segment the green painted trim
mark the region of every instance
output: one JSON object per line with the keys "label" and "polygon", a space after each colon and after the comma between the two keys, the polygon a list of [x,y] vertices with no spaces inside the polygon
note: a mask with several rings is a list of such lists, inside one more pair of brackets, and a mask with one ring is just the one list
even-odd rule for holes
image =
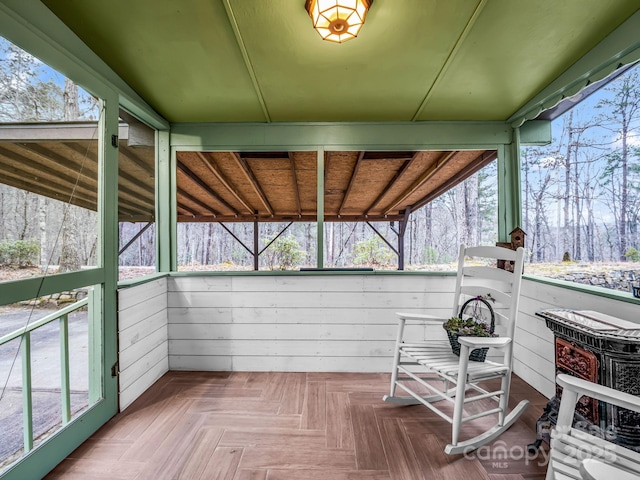
{"label": "green painted trim", "polygon": [[3,0],[0,4],[0,34],[15,44],[39,58],[43,62],[62,73],[99,98],[104,98],[114,91],[121,97],[123,106],[142,121],[157,128],[168,128],[168,122],[154,111],[144,100],[101,59],[91,50],[39,0]]}
{"label": "green painted trim", "polygon": [[521,143],[520,128],[514,128],[514,139],[511,145],[507,146],[510,150],[510,161],[508,165],[508,183],[507,198],[510,211],[508,216],[507,233],[509,233],[514,229],[522,226],[521,171],[521,160],[520,156],[521,148]]}
{"label": "green painted trim", "polygon": [[608,289],[601,287],[576,283],[563,280],[533,275],[524,274],[523,279],[560,288],[579,292],[631,304],[640,305],[640,299],[634,297],[631,293]]}
{"label": "green painted trim", "polygon": [[497,149],[497,204],[498,241],[503,242],[507,241],[508,234],[507,225],[507,205],[506,180],[506,167],[508,160],[506,157],[508,149],[505,145],[500,145]]}
{"label": "green painted trim", "polygon": [[170,257],[169,271],[178,271],[178,265],[177,240],[178,237],[177,214],[177,158],[175,149],[171,148],[169,168],[169,236],[168,236],[170,251],[169,249]]}
{"label": "green painted trim", "polygon": [[151,274],[131,279],[118,282],[118,288],[119,290],[137,286],[152,282],[158,279],[165,278],[168,276],[168,272],[160,272]]}
{"label": "green painted trim", "polygon": [[66,314],[59,317],[59,329],[61,382],[61,420],[63,426],[68,424],[71,418],[70,384],[69,367],[69,351],[68,328],[68,315]]}
{"label": "green painted trim", "polygon": [[432,94],[432,93],[441,82],[464,42],[470,34],[475,23],[484,9],[488,2],[488,0],[480,0],[476,6],[471,16],[468,20],[464,28],[458,37],[455,44],[446,59],[441,68],[438,72],[435,78],[429,87],[424,99],[412,118],[412,121],[416,121],[420,117]]}
{"label": "green painted trim", "polygon": [[638,33],[640,29],[640,9],[603,40],[553,81],[537,95],[511,116],[507,121],[515,126],[520,125],[528,118],[534,118],[542,111],[553,106],[565,97],[574,95],[583,87],[592,81],[602,79],[623,64],[628,64],[640,59],[640,37]]}
{"label": "green painted trim", "polygon": [[229,0],[223,0],[223,4],[230,24],[232,28],[239,50],[240,48],[244,63],[248,73],[265,119],[270,123],[271,119],[258,79],[239,27],[238,26],[232,7]]}
{"label": "green painted trim", "polygon": [[325,158],[325,151],[323,147],[318,147],[317,152],[317,224],[317,233],[316,238],[317,260],[316,264],[317,268],[324,268],[324,197]]}
{"label": "green painted trim", "polygon": [[171,149],[169,144],[170,134],[168,130],[157,131],[156,138],[156,208],[156,270],[160,272],[166,272],[171,271],[171,258],[172,254],[171,231],[171,213],[172,209],[171,202]]}
{"label": "green painted trim", "polygon": [[102,418],[113,416],[104,401],[86,410],[82,415],[75,418],[64,428],[54,433],[40,445],[5,471],[0,476],[3,480],[14,480],[37,479],[42,478],[50,471],[63,459],[71,453],[96,431],[106,421]]}
{"label": "green painted trim", "polygon": [[100,268],[91,268],[91,269],[68,273],[37,277],[0,283],[0,305],[5,305],[35,298],[42,296],[101,283],[104,277],[104,269]]}
{"label": "green painted trim", "polygon": [[550,144],[552,140],[551,120],[532,120],[526,122],[519,128],[520,132],[520,141],[522,146],[542,146]]}
{"label": "green painted trim", "polygon": [[506,242],[510,240],[509,233],[515,228],[521,225],[521,198],[520,175],[520,150],[519,129],[514,129],[513,142],[508,145],[499,146],[497,150],[498,158],[498,241],[502,242]]}
{"label": "green painted trim", "polygon": [[99,210],[101,231],[99,237],[102,241],[101,248],[101,265],[104,269],[104,279],[100,296],[102,319],[100,324],[102,341],[101,353],[97,352],[95,356],[102,355],[99,369],[102,373],[102,385],[105,402],[110,408],[110,416],[115,414],[118,409],[118,386],[117,377],[111,377],[111,367],[118,362],[117,341],[118,332],[117,319],[117,303],[118,253],[119,242],[117,213],[118,209],[118,176],[119,172],[118,161],[118,148],[111,144],[112,135],[118,135],[119,98],[113,94],[104,98],[105,112],[103,116],[104,134],[99,137]]}
{"label": "green painted trim", "polygon": [[449,272],[419,271],[380,270],[380,271],[326,271],[243,271],[207,272],[203,271],[193,272],[171,272],[168,276],[177,278],[182,277],[196,277],[219,276],[275,276],[273,277],[288,276],[306,277],[313,276],[380,276],[398,275],[439,276],[456,276],[457,272],[453,270]]}
{"label": "green painted trim", "polygon": [[481,122],[465,121],[455,122],[339,123],[275,123],[267,124],[245,123],[175,123],[171,125],[171,144],[173,148],[186,147],[194,149],[235,149],[239,146],[259,148],[284,148],[304,150],[313,150],[322,144],[326,150],[351,148],[388,150],[401,148],[412,149],[438,149],[442,148],[469,149],[494,149],[496,145],[511,143],[511,125],[504,122]]}
{"label": "green painted trim", "polygon": [[95,404],[100,400],[104,398],[103,383],[102,379],[103,375],[102,334],[103,330],[102,313],[102,285],[90,287],[88,301],[88,354],[89,370],[88,374],[89,396],[88,401],[90,406]]}
{"label": "green painted trim", "polygon": [[21,344],[22,376],[22,384],[23,432],[23,442],[24,452],[32,451],[33,447],[32,390],[31,348],[31,332],[26,332],[22,337]]}
{"label": "green painted trim", "polygon": [[[51,436],[4,472],[1,478],[8,479],[41,478],[117,412],[117,379],[110,376],[110,369],[117,358],[117,301],[116,290],[118,270],[117,266],[118,238],[117,206],[118,150],[111,145],[111,135],[118,134],[118,96],[113,91],[102,103],[99,125],[101,134],[98,139],[98,240],[98,268],[44,277],[39,277],[0,284],[1,304],[11,303],[21,300],[89,285],[98,285],[90,290],[89,329],[89,402],[94,405]],[[25,399],[25,413],[30,410]]]}
{"label": "green painted trim", "polygon": [[42,318],[34,322],[30,322],[25,326],[19,328],[1,337],[0,338],[0,346],[29,332],[31,332],[53,321],[67,315],[72,312],[88,304],[87,298],[73,303]]}

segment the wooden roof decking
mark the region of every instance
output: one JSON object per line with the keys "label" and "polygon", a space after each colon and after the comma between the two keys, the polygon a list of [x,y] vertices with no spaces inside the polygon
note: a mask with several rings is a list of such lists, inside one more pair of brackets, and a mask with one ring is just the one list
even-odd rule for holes
{"label": "wooden roof decking", "polygon": [[[316,152],[177,152],[178,178],[178,221],[242,222],[255,221],[315,221],[317,206]],[[467,178],[496,158],[496,151],[467,151],[361,152],[325,151],[324,198],[324,220],[328,222],[347,221],[389,221],[403,219],[405,210],[414,211]]]}
{"label": "wooden roof decking", "polygon": [[[247,222],[316,221],[317,201],[316,152],[181,152],[177,153],[177,204],[178,222]],[[417,152],[325,151],[324,198],[325,221],[389,221],[402,219],[405,213],[419,208],[462,181],[497,157],[495,151],[474,150],[470,151],[421,151]],[[97,123],[77,123],[55,124],[20,124],[0,126],[0,172],[2,183],[92,210],[97,208],[98,147]],[[137,139],[134,125],[121,124],[119,132],[119,171],[118,214],[120,222],[155,221],[155,197],[154,148]]]}
{"label": "wooden roof decking", "polygon": [[[0,126],[0,182],[11,186],[91,210],[97,211],[98,147],[98,132],[97,123],[74,122],[57,124],[7,124]],[[155,217],[155,160],[153,147],[133,143],[129,125],[120,124],[118,142],[119,150],[119,171],[118,212],[120,221],[153,221]]]}

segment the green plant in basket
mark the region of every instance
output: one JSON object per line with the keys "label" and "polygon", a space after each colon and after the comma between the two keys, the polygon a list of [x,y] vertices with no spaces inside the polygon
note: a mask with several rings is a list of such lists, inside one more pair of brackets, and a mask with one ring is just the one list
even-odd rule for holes
{"label": "green plant in basket", "polygon": [[443,324],[443,328],[454,335],[463,336],[491,337],[492,336],[497,336],[491,332],[489,324],[470,318],[464,319],[457,317],[453,317]]}

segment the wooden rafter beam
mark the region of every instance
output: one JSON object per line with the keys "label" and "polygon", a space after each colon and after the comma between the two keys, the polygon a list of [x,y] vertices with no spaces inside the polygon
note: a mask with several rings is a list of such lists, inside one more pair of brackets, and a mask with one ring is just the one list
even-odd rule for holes
{"label": "wooden rafter beam", "polygon": [[64,195],[60,193],[68,189],[57,190],[51,187],[52,185],[45,183],[38,184],[36,192],[33,182],[25,181],[23,175],[17,175],[12,171],[7,169],[5,165],[0,164],[0,171],[2,174],[4,184],[45,196],[68,204],[73,199],[72,204],[95,211],[97,198],[78,192],[72,197],[68,194]]}
{"label": "wooden rafter beam", "polygon": [[[32,181],[24,179],[28,177],[24,174],[35,175],[15,167],[15,161],[20,156],[13,156],[13,164],[6,164],[0,156],[0,172],[2,172],[5,183],[10,184],[18,188],[51,198],[66,203],[71,203],[92,210],[96,211],[97,184],[89,184],[80,180],[76,183],[74,179],[61,175],[45,178],[39,176]],[[148,205],[133,192],[126,189],[119,189],[125,197],[119,197],[119,209],[130,214],[146,213]],[[50,175],[49,168],[42,165],[36,165],[40,174],[44,173]],[[0,155],[3,155],[2,148],[0,146]]]}
{"label": "wooden rafter beam", "polygon": [[[211,213],[213,216],[215,218],[221,215],[217,210],[205,203],[201,201],[187,192],[182,189],[179,193],[183,198],[188,200],[197,205],[203,209]],[[194,212],[194,217],[202,214],[198,213],[180,203],[180,207],[188,211]],[[231,217],[236,219],[236,216]]]}
{"label": "wooden rafter beam", "polygon": [[[189,207],[182,202],[178,199],[177,203],[177,207],[182,209],[190,213],[194,216],[199,214],[199,212]],[[193,197],[182,189],[178,189],[177,194],[178,192],[178,197],[182,196],[192,201],[196,197]],[[200,206],[206,207],[207,211],[212,211],[218,214],[218,212],[210,208],[203,203],[198,201]]]}
{"label": "wooden rafter beam", "polygon": [[155,222],[155,215],[139,215],[131,214],[133,215],[123,214],[121,211],[118,216],[118,221],[121,222],[135,223],[146,222]]}
{"label": "wooden rafter beam", "polygon": [[118,211],[119,209],[119,215],[120,213],[125,214],[131,216],[149,215],[148,212],[139,210],[140,209],[131,209],[129,208],[125,205],[120,205]]}
{"label": "wooden rafter beam", "polygon": [[195,152],[198,157],[202,161],[205,166],[223,185],[232,196],[246,209],[248,213],[253,213],[254,209],[249,205],[247,201],[242,198],[237,192],[237,188],[232,185],[213,162],[202,152]]}
{"label": "wooden rafter beam", "polygon": [[177,164],[178,169],[187,177],[218,202],[233,213],[234,215],[238,216],[238,211],[233,207],[229,204],[221,197],[208,185],[197,175],[187,167],[182,162],[178,161]]}
{"label": "wooden rafter beam", "polygon": [[292,175],[293,182],[293,188],[295,195],[298,214],[300,217],[302,214],[302,210],[301,205],[300,194],[298,186],[297,174],[295,164],[295,160],[292,152],[288,152],[288,156],[290,163],[290,167]]}
{"label": "wooden rafter beam", "polygon": [[[216,216],[203,214],[191,215],[184,215],[178,214],[178,222],[222,222],[231,223],[252,222],[256,220],[274,222],[316,222],[316,215],[308,214],[304,214],[300,217],[296,214],[292,214],[288,215],[284,214],[276,215],[273,217],[265,215],[259,216],[240,216],[236,217],[229,215],[218,215]],[[362,221],[362,217],[355,215],[344,215],[340,217],[336,215],[327,215],[324,219],[325,223],[356,222]],[[395,214],[386,216],[380,215],[375,215],[366,220],[376,222],[399,221],[403,219],[403,215],[399,214]]]}
{"label": "wooden rafter beam", "polygon": [[155,171],[153,167],[149,165],[141,159],[134,153],[128,148],[120,148],[119,153],[126,157],[139,167],[141,168],[153,177],[155,177]]}
{"label": "wooden rafter beam", "polygon": [[118,192],[123,194],[123,196],[119,195],[118,198],[118,210],[123,206],[128,206],[135,209],[139,212],[144,213],[150,211],[155,213],[155,206],[153,202],[150,203],[142,201],[139,196],[136,198],[135,193],[128,190],[124,191],[120,186]]}
{"label": "wooden rafter beam", "polygon": [[497,152],[493,151],[488,152],[484,152],[478,156],[475,160],[462,169],[457,175],[441,185],[419,200],[412,206],[412,210],[414,211],[422,207],[459,183],[463,181],[487,165],[497,157]]}
{"label": "wooden rafter beam", "polygon": [[374,201],[365,211],[365,216],[368,216],[373,208],[376,206],[394,185],[406,172],[409,167],[416,159],[419,156],[420,152],[415,152],[410,160],[406,160],[394,176],[388,183],[383,190],[377,197]]}
{"label": "wooden rafter beam", "polygon": [[[24,150],[29,152],[50,163],[55,163],[57,168],[61,167],[68,170],[73,175],[81,174],[86,177],[93,179],[97,179],[97,156],[92,155],[89,149],[84,146],[78,145],[78,149],[71,149],[81,156],[82,160],[77,161],[71,156],[63,156],[39,144],[14,144]],[[66,143],[62,143],[66,148],[70,145]]]}
{"label": "wooden rafter beam", "polygon": [[327,178],[330,166],[330,161],[331,157],[328,152],[324,151],[324,170],[323,174],[324,178],[324,183],[326,189],[327,182]]}
{"label": "wooden rafter beam", "polygon": [[[0,162],[5,163],[5,169],[13,172],[17,175],[30,175],[34,177],[34,182],[41,183],[45,182],[56,186],[61,191],[70,193],[74,189],[86,192],[90,195],[96,195],[97,185],[97,180],[91,177],[78,175],[74,177],[70,175],[66,175],[55,169],[40,163],[36,163],[31,159],[13,151],[0,147]],[[6,161],[2,160],[6,157]]]}
{"label": "wooden rafter beam", "polygon": [[385,208],[384,213],[388,214],[401,204],[408,198],[428,180],[453,158],[458,152],[456,151],[452,151],[450,152],[443,152],[439,158],[424,172],[417,179],[410,187],[403,192],[389,205]]}
{"label": "wooden rafter beam", "polygon": [[350,194],[355,183],[355,180],[361,163],[366,152],[364,151],[359,152],[359,153],[355,163],[349,183],[348,187],[345,193],[341,204],[338,210],[338,216],[340,216],[347,203]]}
{"label": "wooden rafter beam", "polygon": [[200,212],[188,206],[182,202],[178,201],[177,204],[177,208],[183,210],[187,212],[193,217],[200,215],[201,215]]}
{"label": "wooden rafter beam", "polygon": [[401,152],[379,151],[369,151],[364,155],[363,160],[367,161],[368,160],[411,160],[415,156],[415,152]]}
{"label": "wooden rafter beam", "polygon": [[236,152],[232,152],[232,156],[240,166],[242,171],[251,185],[254,191],[259,197],[263,205],[272,217],[274,215],[274,211],[257,179],[253,173],[250,167],[247,162],[240,154]]}
{"label": "wooden rafter beam", "polygon": [[[145,197],[147,204],[151,202],[151,208],[155,213],[155,185],[150,185],[140,181],[140,179],[120,169],[118,173],[119,178],[118,187],[119,191],[134,198]],[[97,158],[93,152],[87,150],[85,146],[80,144],[67,142],[64,145],[74,151],[87,156],[87,158],[93,162],[97,162]],[[150,174],[154,176],[154,169],[144,163],[143,161],[132,155],[127,155],[124,149],[120,151]],[[123,184],[123,180],[130,184],[135,185],[135,190],[130,188]]]}

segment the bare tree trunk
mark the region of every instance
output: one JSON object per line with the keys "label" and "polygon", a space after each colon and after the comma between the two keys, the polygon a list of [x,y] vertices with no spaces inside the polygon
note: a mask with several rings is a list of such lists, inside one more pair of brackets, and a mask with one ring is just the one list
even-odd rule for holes
{"label": "bare tree trunk", "polygon": [[46,274],[48,262],[47,226],[48,201],[47,197],[41,196],[39,198],[39,207],[38,211],[40,240],[40,267],[42,272]]}
{"label": "bare tree trunk", "polygon": [[[574,184],[574,199],[573,199],[575,207],[575,241],[574,254],[573,256],[574,260],[582,260],[581,245],[582,240],[581,237],[581,215],[582,199],[579,190],[580,182],[577,158],[576,158],[574,173],[575,177]],[[574,154],[577,156],[577,152]]]}
{"label": "bare tree trunk", "polygon": [[77,245],[77,233],[75,216],[69,210],[65,216],[62,231],[62,250],[59,263],[59,273],[74,271],[80,270],[80,262]]}
{"label": "bare tree trunk", "polygon": [[327,258],[327,265],[334,265],[336,260],[336,245],[335,230],[335,226],[333,222],[329,222],[329,234],[327,240],[330,243],[327,245],[327,249],[329,252],[329,258]]}
{"label": "bare tree trunk", "polygon": [[565,124],[565,128],[568,132],[567,149],[565,157],[565,180],[564,203],[563,211],[564,217],[563,255],[571,250],[570,239],[574,238],[571,232],[570,212],[571,160],[571,156],[573,148],[573,130],[572,126],[573,114],[573,110],[570,110],[568,119]]}
{"label": "bare tree trunk", "polygon": [[[80,262],[78,252],[76,218],[71,207],[67,207],[67,213],[63,216],[62,250],[59,262],[59,272],[74,271],[80,269]],[[63,95],[64,101],[64,117],[65,121],[72,121],[77,120],[79,116],[78,97],[78,86],[67,78],[65,81],[65,86]]]}
{"label": "bare tree trunk", "polygon": [[627,143],[628,139],[628,120],[626,117],[626,111],[624,108],[622,111],[623,120],[622,125],[622,139],[621,166],[622,170],[621,189],[620,221],[619,226],[619,259],[622,261],[626,261],[627,241],[627,220],[628,198],[628,147]]}
{"label": "bare tree trunk", "polygon": [[64,121],[76,121],[79,117],[78,90],[78,86],[69,79],[66,77],[63,95],[64,105]]}
{"label": "bare tree trunk", "polygon": [[27,231],[29,223],[29,215],[28,208],[30,192],[26,191],[22,191],[23,195],[22,196],[23,203],[22,208],[22,227],[19,232],[18,236],[18,240],[25,240],[27,236]]}

